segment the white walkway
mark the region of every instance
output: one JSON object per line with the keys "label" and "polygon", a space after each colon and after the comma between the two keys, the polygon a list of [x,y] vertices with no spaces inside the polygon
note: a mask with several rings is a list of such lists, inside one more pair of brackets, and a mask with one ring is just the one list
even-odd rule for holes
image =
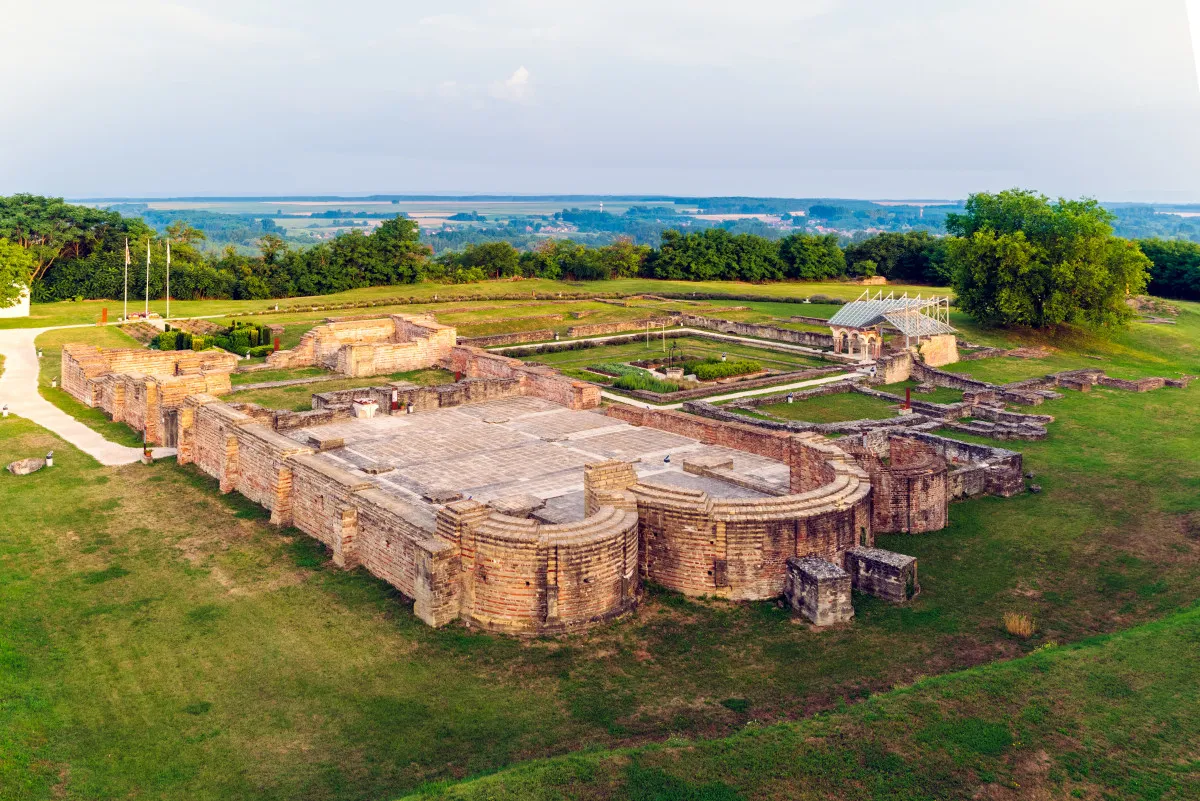
{"label": "white walkway", "polygon": [[[141,459],[141,449],[112,443],[84,424],[76,420],[41,397],[38,391],[39,364],[34,339],[51,328],[29,329],[0,329],[0,353],[4,358],[3,372],[0,376],[0,405],[8,405],[10,413],[26,418],[51,431],[105,465],[121,465],[135,462]],[[155,448],[152,455],[156,458],[174,455],[176,450],[167,448]]]}

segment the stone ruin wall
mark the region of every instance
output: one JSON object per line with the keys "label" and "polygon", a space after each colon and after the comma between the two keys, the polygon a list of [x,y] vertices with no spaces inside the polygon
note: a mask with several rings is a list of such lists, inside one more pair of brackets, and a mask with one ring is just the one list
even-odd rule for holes
{"label": "stone ruin wall", "polygon": [[948,524],[948,472],[946,460],[932,448],[918,441],[901,437],[888,437],[886,454],[860,446],[848,444],[843,447],[869,475],[873,490],[872,523],[876,532],[924,533],[941,530]]}
{"label": "stone ruin wall", "polygon": [[144,433],[149,444],[162,444],[169,441],[171,424],[165,417],[180,407],[187,396],[199,393],[218,395],[231,391],[230,374],[237,366],[237,357],[224,351],[158,351],[146,349],[102,349],[89,345],[73,343],[63,346],[60,379],[62,388],[87,406],[101,409],[115,421],[124,423]]}
{"label": "stone ruin wall", "polygon": [[450,350],[445,366],[456,374],[469,378],[479,378],[508,380],[515,379],[519,381],[524,390],[522,394],[541,398],[574,410],[582,410],[598,408],[600,400],[600,388],[596,385],[563,376],[552,368],[539,365],[530,365],[516,359],[488,352],[478,348],[458,346]]}
{"label": "stone ruin wall", "polygon": [[421,369],[437,364],[445,359],[456,340],[455,328],[435,323],[431,316],[392,315],[384,318],[330,321],[305,333],[294,349],[276,351],[267,357],[267,365],[272,368],[290,368],[306,366],[320,366],[351,377],[362,377]]}
{"label": "stone ruin wall", "polygon": [[644,578],[685,594],[722,596],[737,600],[758,600],[778,596],[783,590],[786,560],[793,556],[815,556],[840,564],[845,549],[873,542],[871,489],[867,475],[840,448],[821,437],[809,434],[792,435],[736,423],[726,423],[666,410],[641,409],[617,404],[609,407],[607,414],[635,425],[645,425],[696,439],[705,443],[749,452],[789,464],[790,480],[789,494],[765,498],[714,499],[701,490],[654,484],[651,480],[631,486],[641,523],[641,573]]}
{"label": "stone ruin wall", "polygon": [[637,598],[637,516],[632,503],[599,506],[581,522],[553,526],[503,515],[475,501],[461,501],[434,512],[420,504],[406,501],[316,456],[313,449],[276,433],[261,415],[247,414],[209,395],[189,396],[179,416],[179,463],[192,463],[218,480],[221,492],[236,491],[268,509],[275,525],[292,525],[330,547],[334,563],[346,568],[362,567],[414,600],[415,615],[434,627],[461,617],[488,630],[529,634],[576,630],[631,610]]}
{"label": "stone ruin wall", "polygon": [[934,367],[939,367],[959,361],[956,337],[952,334],[942,334],[931,336],[920,341],[917,346],[922,361],[927,365]]}

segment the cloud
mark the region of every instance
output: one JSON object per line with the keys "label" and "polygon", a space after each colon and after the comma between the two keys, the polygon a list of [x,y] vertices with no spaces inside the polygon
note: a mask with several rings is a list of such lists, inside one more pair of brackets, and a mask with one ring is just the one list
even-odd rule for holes
{"label": "cloud", "polygon": [[493,98],[513,102],[526,102],[532,94],[532,87],[530,83],[530,72],[523,66],[519,66],[509,78],[502,82],[494,82],[490,88],[489,93]]}

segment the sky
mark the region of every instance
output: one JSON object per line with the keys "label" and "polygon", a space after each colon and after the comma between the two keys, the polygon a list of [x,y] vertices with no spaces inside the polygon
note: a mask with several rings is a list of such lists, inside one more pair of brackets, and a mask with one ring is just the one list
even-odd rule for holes
{"label": "sky", "polygon": [[1200,0],[783,0],[779,2],[712,0],[457,0],[332,3],[327,0],[168,2],[141,0],[42,0],[9,4],[5,21],[5,102],[0,110],[0,195],[20,191],[75,197],[417,193],[539,193],[901,198],[951,198],[1020,185],[1056,196],[1200,203]]}

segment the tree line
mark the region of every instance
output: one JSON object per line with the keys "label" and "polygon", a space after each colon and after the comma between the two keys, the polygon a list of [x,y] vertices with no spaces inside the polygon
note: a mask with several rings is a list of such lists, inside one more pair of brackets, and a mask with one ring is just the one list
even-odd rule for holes
{"label": "tree line", "polygon": [[1200,300],[1200,245],[1184,241],[1122,239],[1114,235],[1114,215],[1092,200],[1054,202],[1030,191],[973,194],[961,212],[946,215],[947,237],[920,231],[882,233],[840,247],[837,235],[798,232],[776,239],[718,228],[687,231],[663,229],[657,247],[620,239],[597,247],[566,239],[536,238],[523,251],[504,241],[473,243],[435,257],[413,221],[397,215],[369,232],[354,230],[312,247],[293,249],[275,232],[258,237],[258,255],[249,255],[228,247],[218,253],[203,252],[204,234],[184,221],[172,222],[161,235],[140,219],[31,194],[0,198],[0,278],[7,287],[27,275],[35,301],[122,297],[127,239],[133,255],[128,290],[134,298],[146,292],[145,252],[150,250],[149,294],[160,297],[164,291],[166,243],[172,243],[172,297],[259,299],[334,293],[361,287],[431,280],[452,283],[519,277],[588,281],[635,277],[699,281],[817,280],[880,275],[894,281],[955,287],[960,306],[981,320],[998,324],[1044,326],[1068,322],[1103,326],[1125,319],[1123,296],[1145,290],[1168,297]]}

